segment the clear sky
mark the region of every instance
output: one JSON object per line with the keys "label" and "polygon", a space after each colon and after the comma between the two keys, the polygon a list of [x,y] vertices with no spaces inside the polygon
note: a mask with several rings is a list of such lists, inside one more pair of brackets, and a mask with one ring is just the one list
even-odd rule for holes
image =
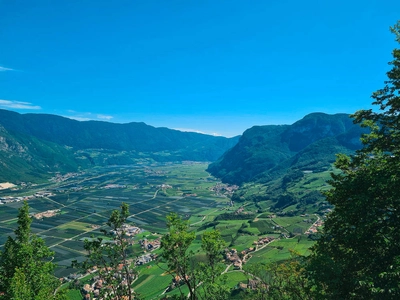
{"label": "clear sky", "polygon": [[82,120],[91,119],[122,123],[134,121],[142,121],[154,126],[197,131],[228,136],[238,135],[253,125],[291,124],[311,112],[352,113],[359,109],[371,107],[371,93],[382,86],[395,43],[389,29],[400,17],[400,0],[394,0],[278,0],[239,0],[129,0],[125,1],[82,0],[48,1],[40,0],[0,0],[0,107],[24,113],[51,113]]}

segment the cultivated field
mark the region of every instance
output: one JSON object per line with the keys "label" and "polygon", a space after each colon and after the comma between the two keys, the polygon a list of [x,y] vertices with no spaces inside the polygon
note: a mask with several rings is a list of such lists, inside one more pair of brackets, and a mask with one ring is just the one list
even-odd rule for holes
{"label": "cultivated field", "polygon": [[[165,216],[171,212],[176,212],[185,219],[189,220],[192,229],[196,231],[197,238],[191,249],[196,254],[200,249],[200,236],[205,231],[215,228],[220,230],[227,246],[242,251],[254,246],[254,242],[261,237],[275,237],[275,241],[250,255],[247,264],[262,263],[290,258],[290,249],[306,255],[312,242],[302,235],[318,218],[313,215],[306,217],[271,217],[269,213],[259,213],[260,204],[257,208],[252,202],[231,205],[229,195],[211,189],[221,183],[205,171],[207,164],[186,162],[181,164],[155,164],[145,163],[133,166],[119,166],[104,168],[97,168],[85,173],[74,174],[67,179],[32,187],[9,190],[0,190],[0,197],[22,197],[18,200],[39,193],[48,192],[28,200],[31,214],[41,213],[51,210],[57,211],[52,217],[33,218],[32,231],[45,240],[46,244],[55,252],[54,261],[57,265],[56,276],[64,277],[76,272],[71,266],[71,260],[82,261],[86,255],[82,245],[84,239],[102,235],[101,230],[113,210],[118,209],[122,202],[130,204],[130,213],[129,222],[145,230],[135,239],[146,237],[150,240],[166,232],[165,225]],[[158,299],[171,281],[171,277],[152,262],[138,268],[139,277],[134,284],[135,289],[144,299]],[[3,245],[8,235],[12,235],[15,228],[18,209],[22,204],[20,200],[0,205],[0,245]],[[252,216],[236,220],[217,219],[218,215],[236,212],[241,207]],[[229,285],[232,287],[247,279],[243,272],[231,270],[227,272]],[[136,257],[142,254],[140,245],[134,244],[133,249]],[[69,292],[69,299],[79,299],[79,292]],[[270,204],[266,201],[265,208]],[[286,237],[294,235],[293,239]]]}

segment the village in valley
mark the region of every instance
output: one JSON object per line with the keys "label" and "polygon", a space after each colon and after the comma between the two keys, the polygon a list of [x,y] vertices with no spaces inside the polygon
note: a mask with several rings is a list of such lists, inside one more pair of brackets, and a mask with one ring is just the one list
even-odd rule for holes
{"label": "village in valley", "polygon": [[[261,261],[273,260],[275,256],[290,257],[290,248],[305,254],[313,242],[306,237],[318,233],[318,227],[322,226],[324,215],[309,214],[289,217],[285,214],[264,212],[252,202],[242,202],[236,203],[230,198],[240,187],[236,185],[224,184],[209,176],[204,170],[204,164],[161,165],[141,167],[119,167],[99,169],[93,174],[86,172],[62,174],[56,174],[48,184],[38,185],[29,183],[9,184],[0,193],[0,206],[16,212],[22,201],[28,201],[33,219],[32,228],[46,243],[55,254],[54,261],[57,265],[56,274],[66,284],[78,287],[80,292],[85,299],[96,299],[105,285],[98,275],[100,266],[81,272],[71,266],[71,261],[75,259],[82,261],[86,254],[83,248],[83,240],[100,237],[112,210],[118,209],[122,202],[129,204],[130,216],[119,231],[110,231],[116,236],[123,233],[134,254],[127,262],[132,269],[139,274],[134,276],[133,288],[148,299],[158,296],[149,278],[157,279],[161,288],[159,293],[167,293],[182,284],[182,279],[165,276],[159,268],[159,259],[162,235],[166,232],[165,217],[170,212],[177,212],[190,223],[191,230],[203,232],[204,228],[219,229],[227,246],[223,253],[228,277],[234,286],[238,287],[251,284],[245,277],[243,272],[250,266]],[[14,221],[16,214],[4,214],[0,215],[0,224]],[[113,275],[124,283],[122,272],[124,265],[120,265]],[[11,226],[8,230],[4,226],[5,234],[13,232]],[[0,243],[6,241],[0,237]],[[112,239],[104,242],[112,243]],[[144,276],[148,279],[138,279]]]}

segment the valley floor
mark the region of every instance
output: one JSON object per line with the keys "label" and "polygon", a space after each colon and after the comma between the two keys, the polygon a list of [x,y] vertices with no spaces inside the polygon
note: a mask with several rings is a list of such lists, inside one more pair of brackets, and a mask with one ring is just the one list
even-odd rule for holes
{"label": "valley floor", "polygon": [[[77,270],[71,267],[71,260],[82,261],[86,254],[83,248],[83,239],[102,236],[101,230],[113,210],[118,209],[122,201],[130,205],[129,223],[141,229],[135,234],[133,248],[134,256],[140,257],[146,254],[138,241],[145,238],[150,241],[157,240],[165,231],[165,217],[170,212],[176,212],[191,223],[191,227],[198,236],[210,228],[219,229],[229,249],[234,249],[245,257],[239,265],[228,261],[226,271],[229,284],[232,288],[247,280],[244,270],[253,264],[263,263],[291,258],[291,250],[304,254],[308,254],[308,248],[314,243],[304,234],[320,218],[315,215],[284,217],[279,217],[255,207],[254,202],[233,203],[229,197],[238,187],[225,185],[205,171],[207,163],[188,163],[181,164],[146,164],[131,166],[119,166],[95,169],[86,173],[78,173],[67,176],[57,176],[55,180],[39,186],[18,186],[12,190],[6,189],[0,191],[0,199],[4,204],[0,206],[0,244],[3,245],[8,235],[12,235],[16,225],[18,209],[21,205],[23,199],[29,199],[30,213],[35,216],[32,225],[33,232],[45,240],[46,244],[55,252],[54,261],[58,266],[55,275],[67,281],[79,276]],[[171,278],[149,258],[143,265],[138,266],[139,276],[134,283],[134,288],[144,299],[154,299],[160,297],[171,282]],[[200,249],[200,239],[196,239],[192,249],[195,253]],[[76,292],[70,291],[70,299],[76,299]],[[87,276],[81,283],[89,282],[91,276]],[[236,213],[239,219],[228,219]]]}

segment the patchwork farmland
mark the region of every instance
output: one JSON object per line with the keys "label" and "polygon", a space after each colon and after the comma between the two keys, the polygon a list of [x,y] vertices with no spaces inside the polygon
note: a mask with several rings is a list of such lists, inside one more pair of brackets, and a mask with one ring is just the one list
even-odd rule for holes
{"label": "patchwork farmland", "polygon": [[[197,215],[208,209],[217,209],[225,206],[227,201],[226,197],[216,195],[209,189],[218,182],[205,171],[206,164],[192,163],[186,164],[165,164],[102,168],[96,169],[92,172],[79,174],[64,181],[46,184],[32,188],[21,188],[5,195],[0,190],[0,197],[24,197],[38,191],[49,191],[53,195],[46,197],[34,198],[28,201],[30,208],[30,213],[34,214],[51,210],[58,210],[55,215],[47,218],[33,219],[32,231],[44,239],[46,243],[55,253],[54,261],[58,264],[56,275],[60,277],[65,276],[75,271],[71,266],[71,261],[75,259],[81,260],[85,254],[83,248],[83,239],[102,235],[101,230],[113,209],[118,209],[122,202],[129,203],[131,216],[128,220],[141,228],[153,232],[161,233],[165,232],[165,217],[170,212],[177,212],[187,218],[193,215]],[[3,245],[8,235],[12,235],[15,228],[18,209],[21,205],[22,201],[15,201],[0,205],[0,244]]]}
{"label": "patchwork farmland", "polygon": [[[0,205],[0,245],[3,245],[8,235],[12,235],[16,225],[18,209],[22,204],[22,199],[29,199],[30,212],[33,216],[32,231],[43,239],[55,254],[53,261],[58,265],[55,273],[59,278],[79,272],[70,265],[73,260],[82,261],[86,254],[83,248],[83,240],[104,235],[101,231],[113,210],[118,209],[123,201],[130,205],[129,223],[142,229],[142,233],[135,235],[136,241],[131,250],[133,255],[137,257],[144,253],[138,242],[145,237],[149,240],[159,237],[166,232],[165,223],[167,213],[176,212],[189,222],[197,237],[190,250],[197,254],[200,250],[200,238],[202,233],[212,228],[220,230],[228,248],[233,248],[240,252],[253,248],[257,250],[247,256],[246,266],[289,258],[291,249],[305,255],[313,243],[303,234],[318,218],[314,215],[310,215],[306,218],[298,216],[294,217],[281,217],[270,214],[267,209],[260,211],[253,202],[236,204],[231,201],[229,196],[237,187],[223,186],[221,182],[206,172],[207,164],[186,162],[178,164],[155,164],[145,163],[133,166],[116,166],[105,168],[97,168],[85,173],[79,173],[66,176],[57,175],[58,180],[36,186],[20,185],[12,190],[0,190],[0,199],[6,199],[5,204]],[[170,276],[166,276],[155,262],[137,267],[139,276],[134,285],[135,290],[145,299],[154,299],[161,295],[171,281]],[[233,287],[246,278],[242,270],[234,269],[232,265],[226,270],[230,284]],[[270,244],[254,247],[257,240],[267,236],[275,239]],[[225,217],[244,210],[244,219],[231,219]],[[153,288],[155,281],[160,289]],[[297,237],[288,239],[289,235]],[[200,252],[197,257],[201,259]]]}

